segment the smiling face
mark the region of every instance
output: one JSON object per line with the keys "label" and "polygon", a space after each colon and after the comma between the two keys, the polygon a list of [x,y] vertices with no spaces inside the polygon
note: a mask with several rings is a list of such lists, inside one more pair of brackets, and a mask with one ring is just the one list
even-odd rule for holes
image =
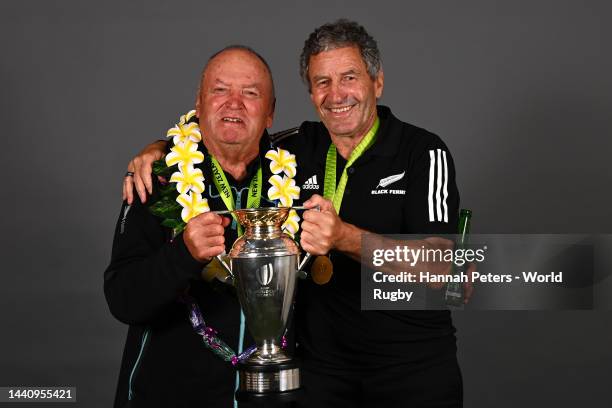
{"label": "smiling face", "polygon": [[219,54],[210,61],[203,74],[200,91],[196,105],[196,111],[206,144],[212,144],[215,150],[226,148],[236,148],[242,150],[258,149],[260,139],[265,128],[271,127],[273,118],[273,87],[270,74],[264,64],[254,55],[246,50],[236,49],[230,49]]}
{"label": "smiling face", "polygon": [[359,50],[356,46],[351,46],[324,51],[310,57],[308,68],[308,76],[310,83],[310,96],[320,118],[332,137],[361,139],[373,124],[376,117],[376,101],[382,94],[384,80],[382,70],[378,72],[377,77],[373,80],[369,75]]}

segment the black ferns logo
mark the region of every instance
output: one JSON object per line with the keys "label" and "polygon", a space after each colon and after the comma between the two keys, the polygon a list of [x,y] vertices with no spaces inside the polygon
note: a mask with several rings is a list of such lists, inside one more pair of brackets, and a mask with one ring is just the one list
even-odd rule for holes
{"label": "black ferns logo", "polygon": [[257,279],[262,286],[266,286],[269,285],[272,280],[273,276],[273,267],[271,263],[267,263],[269,264],[264,265],[257,269],[256,274]]}

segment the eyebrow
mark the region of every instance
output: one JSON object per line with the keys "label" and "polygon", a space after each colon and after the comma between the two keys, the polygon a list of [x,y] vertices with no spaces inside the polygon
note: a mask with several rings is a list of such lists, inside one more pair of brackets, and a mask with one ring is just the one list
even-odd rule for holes
{"label": "eyebrow", "polygon": [[340,73],[341,76],[352,74],[360,74],[360,71],[358,70],[352,69],[348,69],[350,70]]}
{"label": "eyebrow", "polygon": [[[349,70],[342,72],[338,75],[343,76],[351,74],[359,74],[362,72],[361,71],[354,69],[349,69]],[[327,75],[317,75],[313,77],[313,81],[315,81],[315,82],[322,79],[327,79],[331,76]]]}
{"label": "eyebrow", "polygon": [[330,77],[326,75],[317,75],[313,77],[313,81],[315,81],[315,82],[322,79],[327,79]]}
{"label": "eyebrow", "polygon": [[[242,89],[249,88],[253,88],[260,89],[261,87],[261,83],[257,82],[253,83],[250,83],[245,85],[240,88]],[[230,87],[232,85],[219,79],[216,79],[215,81],[215,85],[222,85]]]}

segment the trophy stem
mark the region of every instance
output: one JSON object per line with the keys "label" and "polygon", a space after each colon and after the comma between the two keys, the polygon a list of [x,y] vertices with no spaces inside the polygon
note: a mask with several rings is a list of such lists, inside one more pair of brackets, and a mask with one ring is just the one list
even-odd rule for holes
{"label": "trophy stem", "polygon": [[277,355],[278,355],[281,349],[275,342],[267,340],[264,340],[260,350],[261,350],[261,354],[262,358],[272,358]]}
{"label": "trophy stem", "polygon": [[247,360],[248,363],[257,365],[276,364],[283,362],[291,361],[289,357],[277,342],[264,339],[262,343],[258,345],[257,349]]}

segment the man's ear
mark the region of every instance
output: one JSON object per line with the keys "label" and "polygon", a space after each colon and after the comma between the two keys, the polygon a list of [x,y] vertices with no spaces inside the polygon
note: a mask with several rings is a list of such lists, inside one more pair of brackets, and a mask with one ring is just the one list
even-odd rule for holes
{"label": "man's ear", "polygon": [[272,127],[274,116],[275,110],[276,98],[274,98],[271,105],[271,110],[267,118],[266,119],[266,128],[268,129]]}
{"label": "man's ear", "polygon": [[377,99],[381,98],[383,92],[384,84],[384,73],[382,67],[381,67],[374,82],[376,97]]}
{"label": "man's ear", "polygon": [[200,92],[198,92],[195,103],[196,117],[200,118],[200,109],[201,105],[200,100]]}

